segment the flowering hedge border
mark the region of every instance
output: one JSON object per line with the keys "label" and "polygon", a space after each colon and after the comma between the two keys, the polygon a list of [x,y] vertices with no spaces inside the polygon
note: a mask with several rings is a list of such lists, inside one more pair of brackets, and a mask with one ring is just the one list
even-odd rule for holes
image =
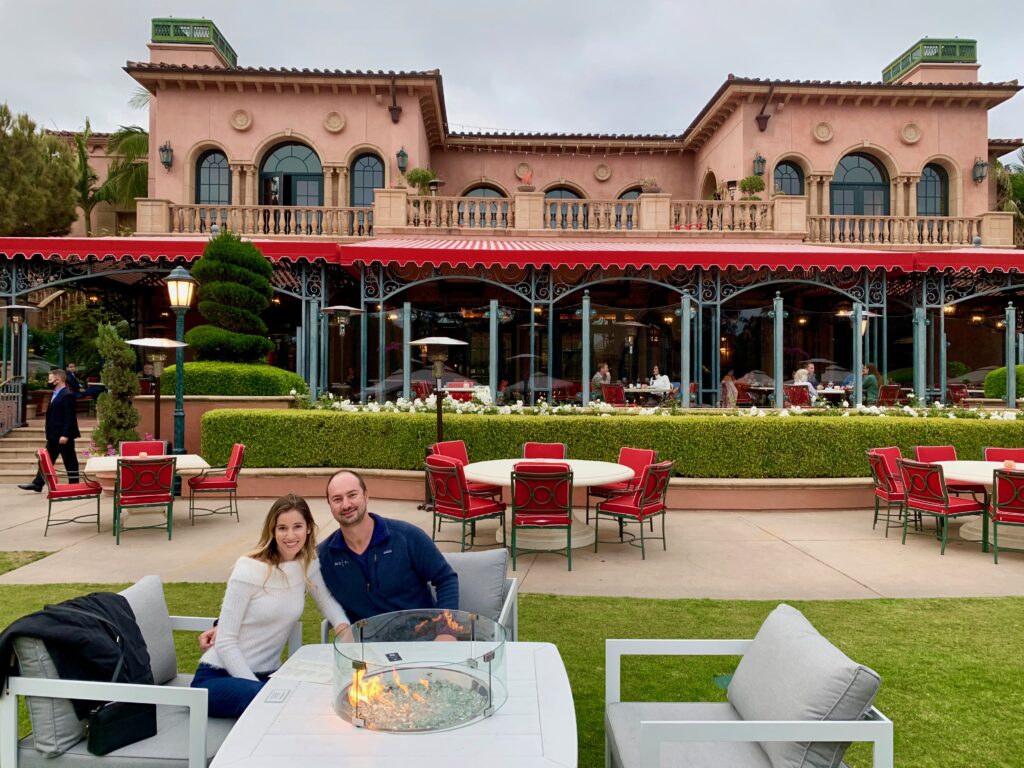
{"label": "flowering hedge border", "polygon": [[[974,413],[937,408],[917,411],[913,409],[807,410],[770,411],[762,409],[711,412],[707,410],[633,409],[507,406],[503,407],[448,403],[444,419],[445,438],[466,440],[471,461],[519,456],[523,441],[564,442],[573,458],[615,460],[620,445],[655,448],[663,459],[673,459],[678,476],[712,478],[867,477],[866,449],[897,444],[910,456],[914,445],[955,445],[961,458],[979,459],[984,446],[1024,446],[1024,419],[1017,421],[1015,412]],[[247,445],[246,465],[256,467],[343,467],[420,470],[427,446],[435,440],[435,419],[431,408],[399,403],[360,406],[343,402],[335,408],[281,411],[228,409],[208,412],[202,419],[203,453],[212,464],[225,464],[235,441]]]}

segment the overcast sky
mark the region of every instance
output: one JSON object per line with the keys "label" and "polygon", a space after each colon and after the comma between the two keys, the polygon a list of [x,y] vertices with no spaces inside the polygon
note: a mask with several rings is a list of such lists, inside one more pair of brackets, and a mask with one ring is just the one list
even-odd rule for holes
{"label": "overcast sky", "polygon": [[[88,114],[95,131],[111,131],[123,124],[146,124],[146,114],[127,105],[137,85],[121,70],[127,60],[147,60],[151,17],[211,18],[236,51],[241,66],[404,70],[441,69],[451,130],[523,130],[552,132],[681,133],[730,73],[746,77],[880,81],[882,68],[922,36],[977,38],[982,81],[1024,79],[1022,17],[1010,0],[877,1],[799,0],[700,2],[693,0],[497,0],[410,2],[394,0],[275,2],[264,1],[102,0],[95,2],[0,0],[0,100],[49,129],[78,130]],[[989,137],[1024,137],[1024,93],[990,111]]]}

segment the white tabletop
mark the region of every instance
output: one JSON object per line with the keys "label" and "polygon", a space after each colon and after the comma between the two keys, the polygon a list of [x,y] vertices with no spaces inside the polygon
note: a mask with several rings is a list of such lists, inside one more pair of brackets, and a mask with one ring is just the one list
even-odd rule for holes
{"label": "white tabletop", "polygon": [[498,459],[471,463],[464,466],[466,479],[473,482],[478,482],[507,487],[511,487],[511,474],[516,464],[526,461],[533,463],[557,463],[568,464],[573,472],[573,487],[586,487],[630,480],[635,476],[633,470],[621,464],[600,461],[573,459],[517,459]]}
{"label": "white tabletop", "polygon": [[[126,457],[114,456],[93,456],[88,459],[85,468],[85,473],[98,475],[105,474],[117,474],[117,460]],[[182,454],[176,456],[176,472],[180,474],[195,474],[202,470],[209,469],[210,465],[200,455],[192,454]],[[146,457],[129,457],[132,458],[159,458],[158,454]]]}
{"label": "white tabletop", "polygon": [[[940,461],[934,463],[942,467],[945,479],[991,486],[993,482],[993,471],[997,469],[1003,469],[1005,464],[1001,461],[954,460],[956,461]],[[1024,469],[1024,465],[1018,464],[1015,468]]]}
{"label": "white tabletop", "polygon": [[[556,647],[547,643],[507,643],[506,668],[510,696],[494,715],[461,728],[436,733],[393,734],[358,728],[343,720],[332,708],[332,685],[272,678],[234,726],[211,764],[211,768],[240,765],[250,768],[279,768],[283,765],[323,768],[407,768],[411,766],[463,766],[470,763],[490,768],[573,767],[578,764],[575,711],[567,674]],[[329,665],[334,661],[331,645],[304,645],[289,661]]]}

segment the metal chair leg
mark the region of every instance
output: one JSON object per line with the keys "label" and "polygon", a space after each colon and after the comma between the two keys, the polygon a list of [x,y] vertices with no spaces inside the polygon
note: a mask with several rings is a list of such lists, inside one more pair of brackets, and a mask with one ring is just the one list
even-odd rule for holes
{"label": "metal chair leg", "polygon": [[642,560],[645,560],[645,550],[644,527],[644,522],[641,518],[639,522],[640,532],[640,536],[642,556]]}

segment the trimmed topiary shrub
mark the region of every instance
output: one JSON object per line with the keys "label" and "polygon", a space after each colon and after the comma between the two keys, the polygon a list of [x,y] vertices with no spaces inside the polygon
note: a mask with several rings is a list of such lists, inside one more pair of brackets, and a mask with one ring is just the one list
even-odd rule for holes
{"label": "trimmed topiary shrub", "polygon": [[[184,364],[184,395],[254,396],[288,396],[294,391],[304,394],[307,390],[307,384],[298,374],[265,364],[255,364],[212,362],[196,362]],[[176,384],[176,366],[165,367],[161,380],[161,391],[165,394],[174,393]]]}
{"label": "trimmed topiary shrub", "polygon": [[100,324],[97,328],[96,346],[103,361],[101,380],[107,389],[97,399],[97,425],[92,434],[93,443],[101,447],[116,446],[122,441],[139,439],[136,430],[140,417],[133,405],[133,398],[140,393],[139,381],[134,371],[136,352],[127,344],[122,335],[127,333],[128,323],[123,321],[116,326],[112,324]]}
{"label": "trimmed topiary shrub", "polygon": [[[1004,399],[1006,398],[1007,375],[1007,368],[1004,366],[995,369],[988,373],[984,382],[985,397]],[[1016,371],[1016,395],[1018,399],[1024,396],[1024,365],[1017,365],[1015,369]]]}
{"label": "trimmed topiary shrub", "polygon": [[[620,446],[654,448],[662,459],[672,459],[677,474],[685,477],[730,478],[868,477],[865,452],[872,447],[899,445],[908,456],[915,445],[955,445],[961,459],[980,459],[983,446],[1018,446],[1024,443],[1024,422],[916,417],[805,417],[653,416],[623,417],[493,416],[445,414],[445,439],[465,439],[471,461],[520,456],[524,441],[565,442],[572,458],[615,461]],[[213,464],[225,464],[235,441],[246,443],[248,466],[277,467],[340,467],[421,470],[426,447],[435,440],[435,416],[425,413],[352,413],[325,411],[279,411],[226,409],[205,413],[202,422],[203,455]]]}
{"label": "trimmed topiary shrub", "polygon": [[272,273],[272,265],[253,244],[244,241],[229,231],[225,231],[208,243],[202,256],[191,270],[198,283],[199,311],[210,324],[197,326],[189,331],[185,338],[197,360],[214,360],[234,362],[257,362],[273,348],[272,342],[266,338],[267,328],[260,315],[268,306],[272,291],[269,279]]}

